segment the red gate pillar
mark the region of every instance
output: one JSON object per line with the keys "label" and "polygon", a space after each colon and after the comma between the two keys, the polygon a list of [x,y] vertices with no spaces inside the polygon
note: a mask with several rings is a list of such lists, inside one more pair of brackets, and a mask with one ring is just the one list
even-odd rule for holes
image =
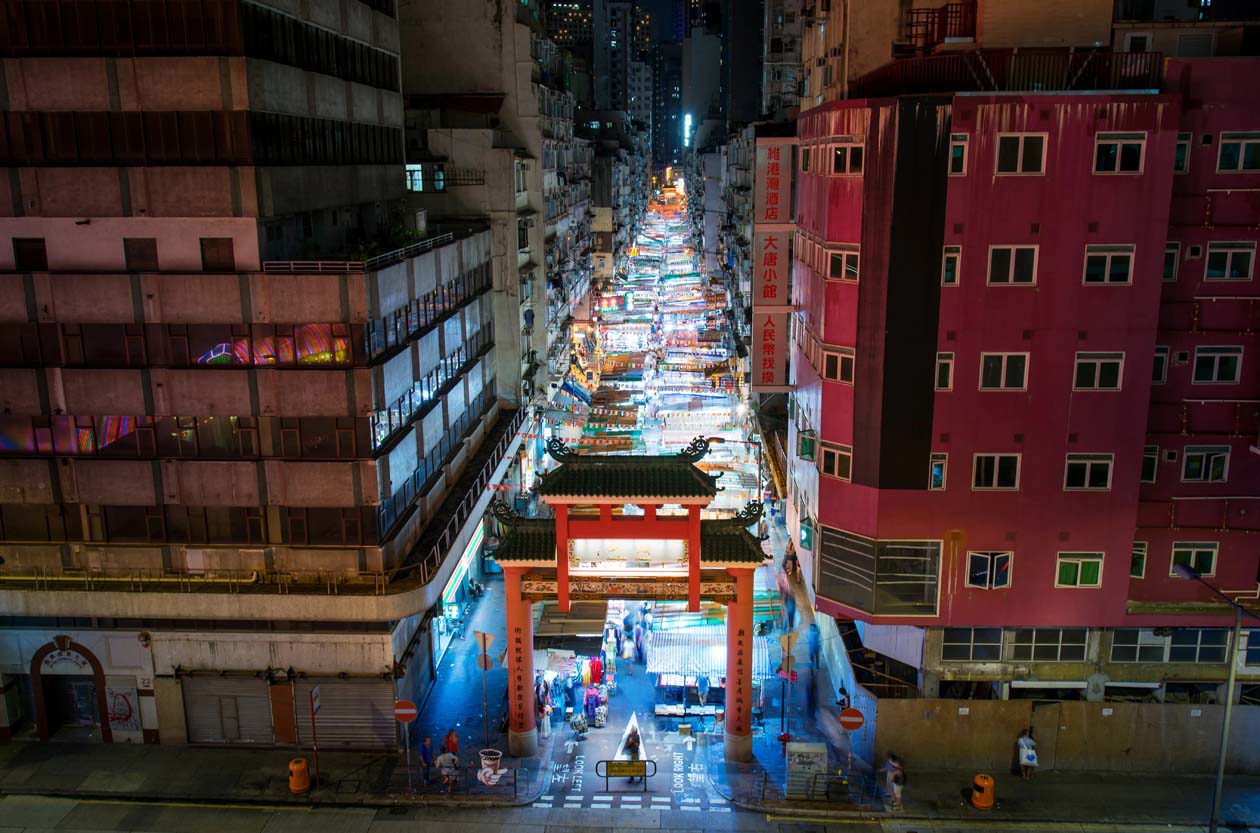
{"label": "red gate pillar", "polygon": [[735,579],[735,599],[727,605],[727,671],[725,695],[725,758],[729,761],[751,761],[753,757],[751,728],[753,645],[753,571],[745,569],[731,569],[727,572]]}
{"label": "red gate pillar", "polygon": [[569,589],[569,541],[568,524],[570,507],[566,504],[561,504],[556,507],[556,540],[557,604],[560,612],[569,612],[570,608]]}
{"label": "red gate pillar", "polygon": [[532,629],[532,602],[522,597],[521,584],[524,568],[504,567],[507,637],[507,657],[509,708],[508,753],[515,757],[530,757],[537,753],[538,747],[533,687],[534,679]]}
{"label": "red gate pillar", "polygon": [[688,506],[688,611],[693,612],[698,612],[700,608],[700,569],[701,507],[696,505]]}

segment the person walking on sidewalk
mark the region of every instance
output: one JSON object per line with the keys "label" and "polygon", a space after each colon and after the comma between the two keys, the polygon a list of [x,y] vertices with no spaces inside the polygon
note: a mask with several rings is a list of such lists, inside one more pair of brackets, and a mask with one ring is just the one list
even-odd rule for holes
{"label": "person walking on sidewalk", "polygon": [[419,761],[423,768],[423,781],[424,785],[429,786],[431,779],[431,769],[435,759],[435,751],[432,746],[430,737],[426,736],[418,750]]}
{"label": "person walking on sidewalk", "polygon": [[1018,760],[1023,780],[1030,780],[1038,763],[1036,748],[1037,744],[1031,728],[1021,730],[1017,743]]}
{"label": "person walking on sidewalk", "polygon": [[892,809],[896,811],[902,810],[902,794],[905,782],[904,768],[901,759],[893,753],[889,752],[884,768],[887,792],[889,796]]}
{"label": "person walking on sidewalk", "polygon": [[452,728],[444,738],[442,748],[444,752],[448,752],[457,756],[459,751],[459,739],[456,731]]}
{"label": "person walking on sidewalk", "polygon": [[439,755],[435,762],[443,779],[443,783],[447,788],[448,794],[453,792],[458,776],[458,771],[459,763],[457,755],[448,749],[448,750]]}
{"label": "person walking on sidewalk", "polygon": [[816,623],[811,623],[809,627],[808,636],[808,644],[810,660],[813,669],[817,670],[819,667],[821,644],[821,635],[819,627]]}
{"label": "person walking on sidewalk", "polygon": [[697,694],[700,706],[705,706],[710,688],[710,682],[707,674],[702,674],[697,679]]}
{"label": "person walking on sidewalk", "polygon": [[795,598],[790,589],[784,597],[784,608],[783,613],[784,619],[783,624],[785,633],[790,632],[794,629],[796,606]]}
{"label": "person walking on sidewalk", "polygon": [[[631,730],[626,740],[625,747],[625,751],[630,761],[635,762],[639,760],[641,746],[641,742],[638,729],[636,728]],[[635,783],[637,776],[630,776],[628,783]]]}

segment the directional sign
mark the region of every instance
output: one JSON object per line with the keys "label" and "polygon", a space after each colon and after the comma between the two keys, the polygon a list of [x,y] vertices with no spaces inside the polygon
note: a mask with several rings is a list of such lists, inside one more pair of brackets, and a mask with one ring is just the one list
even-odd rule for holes
{"label": "directional sign", "polygon": [[314,685],[310,692],[310,708],[312,717],[319,712],[320,706],[320,685]]}
{"label": "directional sign", "polygon": [[864,716],[862,712],[855,708],[847,708],[841,711],[839,718],[839,722],[843,728],[849,731],[856,731],[864,725]]}
{"label": "directional sign", "polygon": [[417,706],[413,702],[406,700],[400,700],[395,702],[393,709],[393,714],[396,720],[402,723],[409,723],[415,720],[418,714]]}
{"label": "directional sign", "polygon": [[478,631],[474,631],[475,638],[483,653],[487,652],[489,647],[493,642],[495,638],[494,634]]}
{"label": "directional sign", "polygon": [[799,632],[791,631],[780,636],[779,639],[785,655],[790,654],[794,649],[796,643],[800,636]]}

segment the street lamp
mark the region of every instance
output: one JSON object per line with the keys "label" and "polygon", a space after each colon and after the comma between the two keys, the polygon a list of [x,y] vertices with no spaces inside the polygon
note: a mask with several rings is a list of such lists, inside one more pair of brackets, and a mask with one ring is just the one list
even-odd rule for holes
{"label": "street lamp", "polygon": [[1260,619],[1256,614],[1246,610],[1234,600],[1230,598],[1213,585],[1205,580],[1200,573],[1187,564],[1173,563],[1172,572],[1181,579],[1200,582],[1233,609],[1234,617],[1233,633],[1230,646],[1225,708],[1211,811],[1208,829],[1209,833],[1217,833],[1223,789],[1223,780],[1233,707],[1234,693],[1241,635],[1241,620],[1244,613],[1256,619]]}

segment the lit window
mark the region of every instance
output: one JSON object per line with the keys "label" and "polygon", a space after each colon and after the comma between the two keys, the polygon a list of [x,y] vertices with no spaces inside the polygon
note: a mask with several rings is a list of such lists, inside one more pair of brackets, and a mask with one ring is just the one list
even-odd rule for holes
{"label": "lit window", "polygon": [[406,174],[406,187],[408,191],[417,192],[424,192],[424,186],[423,166],[418,164],[407,164],[405,168]]}
{"label": "lit window", "polygon": [[943,253],[941,282],[943,286],[957,286],[959,279],[959,275],[961,255],[961,247],[956,245],[944,246]]}
{"label": "lit window", "polygon": [[863,164],[864,146],[860,144],[840,144],[833,147],[831,174],[858,174],[862,172]]}
{"label": "lit window", "polygon": [[1099,133],[1096,138],[1094,173],[1140,173],[1142,168],[1145,133]]}
{"label": "lit window", "polygon": [[1085,587],[1096,588],[1101,586],[1101,576],[1103,561],[1103,553],[1088,553],[1064,552],[1058,554],[1055,587]]}
{"label": "lit window", "polygon": [[1227,480],[1230,451],[1229,446],[1186,446],[1183,453],[1182,472],[1181,481],[1186,482],[1223,482]]}
{"label": "lit window", "polygon": [[1087,285],[1122,284],[1131,284],[1134,245],[1087,245],[1086,252],[1083,283]]}
{"label": "lit window", "polygon": [[1044,170],[1045,142],[1047,137],[1043,134],[1008,134],[999,136],[996,163],[996,174],[1042,174]]}
{"label": "lit window", "polygon": [[961,176],[966,174],[968,147],[968,134],[952,134],[950,146],[949,176]]}
{"label": "lit window", "polygon": [[1221,136],[1217,168],[1218,172],[1251,172],[1260,171],[1260,132],[1223,132]]}
{"label": "lit window", "polygon": [[1122,382],[1123,353],[1088,353],[1082,352],[1075,355],[1074,390],[1119,390]]}
{"label": "lit window", "polygon": [[1130,577],[1139,579],[1144,578],[1146,567],[1149,546],[1147,542],[1134,542],[1131,557]]}
{"label": "lit window", "polygon": [[1256,248],[1256,242],[1242,242],[1208,243],[1205,280],[1211,281],[1224,280],[1251,280],[1252,270]]}
{"label": "lit window", "polygon": [[1194,356],[1193,384],[1232,384],[1240,381],[1240,369],[1243,347],[1196,347]]}
{"label": "lit window", "polygon": [[1142,464],[1140,478],[1140,482],[1147,483],[1155,483],[1157,475],[1159,454],[1159,448],[1155,445],[1144,445]]}
{"label": "lit window", "polygon": [[847,481],[851,479],[852,451],[851,447],[824,442],[820,446],[819,470],[821,474]]}
{"label": "lit window", "polygon": [[1217,553],[1220,546],[1214,542],[1179,542],[1173,544],[1170,571],[1170,575],[1176,575],[1171,568],[1178,564],[1189,567],[1203,576],[1214,576]]}
{"label": "lit window", "polygon": [[952,383],[954,359],[954,353],[938,353],[936,361],[936,390],[952,390]]}
{"label": "lit window", "polygon": [[1068,454],[1066,460],[1064,486],[1064,490],[1105,490],[1110,489],[1113,458],[1112,454]]}
{"label": "lit window", "polygon": [[1037,252],[1037,246],[995,246],[990,248],[989,270],[987,283],[993,285],[1007,285],[1011,284],[1030,285],[1035,283]]}
{"label": "lit window", "polygon": [[979,390],[1025,390],[1027,385],[1027,377],[1028,354],[1022,353],[981,353]]}
{"label": "lit window", "polygon": [[942,490],[946,489],[948,455],[945,453],[931,453],[930,458],[929,485],[929,490]]}
{"label": "lit window", "polygon": [[1002,589],[1010,586],[1010,569],[1012,552],[968,552],[968,569],[965,586],[985,589]]}
{"label": "lit window", "polygon": [[810,167],[812,151],[812,147],[808,146],[800,148],[800,168],[803,173],[809,171]]}
{"label": "lit window", "polygon": [[975,454],[973,460],[973,490],[1013,490],[1018,489],[1020,454]]}

